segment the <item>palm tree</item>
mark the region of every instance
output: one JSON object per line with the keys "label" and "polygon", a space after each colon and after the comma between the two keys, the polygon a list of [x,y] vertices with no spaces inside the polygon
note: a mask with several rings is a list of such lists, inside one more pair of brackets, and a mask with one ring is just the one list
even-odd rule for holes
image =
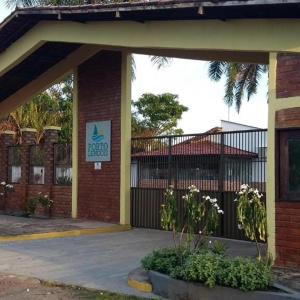
{"label": "palm tree", "polygon": [[230,107],[235,105],[237,111],[239,112],[242,104],[243,96],[246,95],[248,102],[252,96],[257,93],[258,84],[262,74],[267,72],[268,68],[266,65],[254,64],[231,63],[222,61],[212,61],[209,65],[209,77],[215,81],[219,81],[224,75],[226,79],[224,100],[226,104]]}

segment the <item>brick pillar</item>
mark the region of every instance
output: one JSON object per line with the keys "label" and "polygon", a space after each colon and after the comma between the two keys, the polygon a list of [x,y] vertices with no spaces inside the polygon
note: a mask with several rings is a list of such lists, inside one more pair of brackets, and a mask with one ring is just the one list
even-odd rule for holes
{"label": "brick pillar", "polygon": [[22,146],[21,155],[21,161],[22,165],[21,169],[22,175],[21,183],[25,185],[29,185],[30,165],[29,166],[30,158],[30,146],[34,145],[36,144],[36,140],[37,130],[32,128],[24,128],[22,130],[21,128],[22,140],[21,148]]}
{"label": "brick pillar", "polygon": [[0,159],[0,179],[1,183],[3,181],[7,182],[8,178],[8,147],[14,145],[15,141],[15,132],[11,131],[4,131],[0,136],[0,152],[1,150]]}
{"label": "brick pillar", "polygon": [[[2,181],[8,182],[8,147],[14,145],[15,141],[15,132],[11,131],[4,131],[0,136],[0,182],[4,182]],[[5,202],[3,201],[0,202],[0,210],[6,210],[10,199],[7,199]]]}
{"label": "brick pillar", "polygon": [[[121,52],[109,51],[102,51],[78,67],[78,128],[78,142],[79,146],[78,151],[78,218],[84,218],[95,219],[110,222],[120,222],[120,162],[121,136],[120,132],[121,128],[121,92],[122,56]],[[112,126],[111,131],[111,161],[102,162],[102,170],[95,170],[93,162],[86,162],[86,123],[96,121],[111,121]]]}
{"label": "brick pillar", "polygon": [[51,187],[54,183],[54,144],[58,143],[59,137],[59,133],[61,129],[60,127],[49,126],[44,128],[44,141],[45,161],[45,185],[49,186],[51,191]]}
{"label": "brick pillar", "polygon": [[[276,85],[271,98],[269,108],[269,131],[268,146],[272,150],[268,152],[268,160],[271,164],[268,169],[268,183],[269,187],[267,197],[267,202],[272,201],[275,197],[275,236],[276,264],[280,266],[290,267],[300,267],[300,244],[299,240],[300,234],[300,197],[294,199],[290,195],[290,191],[286,179],[289,177],[288,172],[288,160],[287,156],[289,144],[288,139],[299,139],[300,133],[300,54],[283,53],[276,56],[277,63],[276,70]],[[275,153],[280,154],[280,158],[275,156]],[[272,214],[268,214],[268,218],[272,216]],[[275,173],[274,178],[271,176]]]}

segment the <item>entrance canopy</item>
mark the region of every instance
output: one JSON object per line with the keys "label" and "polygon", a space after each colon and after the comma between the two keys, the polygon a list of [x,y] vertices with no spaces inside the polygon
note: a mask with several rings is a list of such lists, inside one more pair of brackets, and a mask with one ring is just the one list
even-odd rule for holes
{"label": "entrance canopy", "polygon": [[[68,7],[41,7],[18,9],[9,16],[0,26],[0,110],[2,115],[7,113],[56,81],[72,71],[72,69],[103,49],[166,56],[207,60],[222,60],[268,64],[270,51],[299,51],[298,33],[300,28],[300,23],[292,19],[300,16],[300,1],[277,1],[253,0],[251,1],[180,1],[144,2]],[[278,28],[278,18],[283,18],[281,24]]]}

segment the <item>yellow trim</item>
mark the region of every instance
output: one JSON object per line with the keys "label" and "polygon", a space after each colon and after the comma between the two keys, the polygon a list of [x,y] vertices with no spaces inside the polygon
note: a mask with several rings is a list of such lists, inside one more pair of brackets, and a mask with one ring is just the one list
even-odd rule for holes
{"label": "yellow trim", "polygon": [[19,106],[30,100],[35,95],[49,87],[63,78],[67,75],[71,73],[74,67],[80,64],[86,60],[94,55],[101,50],[98,46],[86,45],[81,47],[77,50],[72,53],[67,57],[34,80],[2,102],[0,104],[0,117],[5,116],[12,111],[13,111]]}
{"label": "yellow trim", "polygon": [[120,224],[130,224],[130,183],[131,141],[131,55],[123,51],[122,56],[122,62],[121,95],[121,147],[120,176]]}
{"label": "yellow trim", "polygon": [[78,158],[78,132],[79,128],[78,121],[78,72],[77,68],[74,72],[74,78],[73,101],[73,118],[72,141],[72,218],[77,218],[78,214]]}
{"label": "yellow trim", "polygon": [[269,70],[269,100],[268,133],[267,162],[267,183],[266,187],[267,201],[266,201],[268,229],[268,250],[271,255],[275,259],[276,252],[275,245],[275,116],[272,110],[272,106],[276,99],[276,79],[277,53],[270,53]]}
{"label": "yellow trim", "polygon": [[132,279],[128,279],[128,285],[133,288],[141,292],[147,293],[151,293],[153,289],[151,284],[147,282],[142,282]]}
{"label": "yellow trim", "polygon": [[261,52],[259,51],[274,52],[284,51],[295,52],[300,52],[300,45],[297,34],[300,30],[300,21],[295,19],[290,20],[276,19],[258,19],[254,20],[244,19],[240,20],[228,20],[224,22],[218,20],[164,21],[153,21],[141,23],[129,21],[117,22],[116,21],[80,23],[55,21],[43,21],[38,25],[43,33],[41,39],[56,42],[76,42],[86,44],[95,44],[111,46],[137,48],[181,49],[246,51]]}
{"label": "yellow trim", "polygon": [[[263,19],[253,20],[243,19],[241,20],[228,20],[224,22],[218,20],[184,21],[154,21],[142,23],[129,21],[117,22],[113,21],[84,23],[63,21],[43,21],[38,24],[14,43],[4,52],[0,54],[0,76],[19,63],[47,41],[60,42],[66,42],[118,47],[119,49],[123,47],[130,48],[134,53],[134,49],[188,50],[210,50],[209,59],[220,59],[220,51],[234,51],[221,59],[230,60],[230,56],[237,52],[253,52],[253,56],[258,56],[260,52],[300,52],[300,45],[297,34],[300,30],[300,21],[296,19],[289,20],[277,19]],[[213,50],[219,51],[213,58]],[[203,56],[204,60],[206,56],[204,52]],[[200,53],[198,59],[202,59]]]}
{"label": "yellow trim", "polygon": [[88,229],[71,230],[69,231],[57,232],[41,233],[31,234],[12,236],[0,236],[0,243],[3,242],[23,241],[34,240],[48,239],[59,238],[76,237],[84,235],[91,235],[98,234],[111,233],[122,232],[130,230],[131,228],[130,226],[120,225],[112,225],[114,226],[103,227]]}

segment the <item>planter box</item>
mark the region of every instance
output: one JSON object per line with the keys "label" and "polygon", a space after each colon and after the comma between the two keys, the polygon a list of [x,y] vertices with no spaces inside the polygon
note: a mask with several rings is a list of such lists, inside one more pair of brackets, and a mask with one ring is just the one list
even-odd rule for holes
{"label": "planter box", "polygon": [[300,294],[291,294],[281,291],[262,291],[244,292],[240,290],[226,287],[218,286],[213,288],[209,288],[200,283],[187,282],[174,279],[164,274],[153,271],[149,271],[149,275],[153,290],[153,293],[166,298],[174,300],[223,300],[227,299],[234,300],[273,300],[296,299],[300,299]]}

